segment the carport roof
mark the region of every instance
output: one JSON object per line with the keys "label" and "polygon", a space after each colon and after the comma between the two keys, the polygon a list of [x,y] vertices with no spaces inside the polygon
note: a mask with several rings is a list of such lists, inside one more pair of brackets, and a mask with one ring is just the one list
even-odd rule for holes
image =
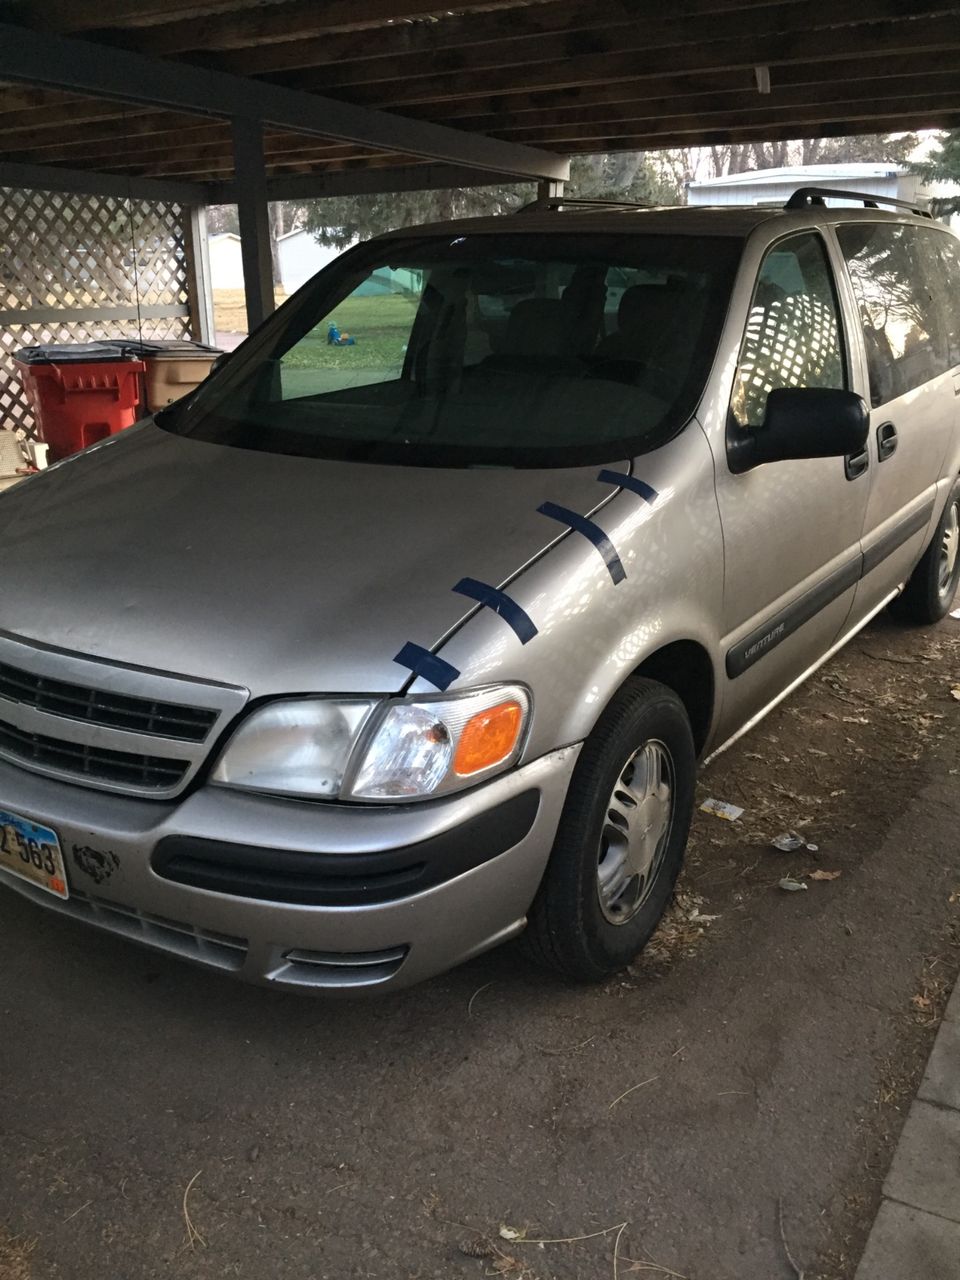
{"label": "carport roof", "polygon": [[[526,177],[563,176],[535,157],[811,136],[960,126],[960,5],[927,0],[677,0],[667,6],[643,0],[466,0],[452,9],[421,0],[4,0],[0,9],[0,160],[27,166],[51,166],[179,180],[230,182],[234,161],[230,119],[247,91],[253,101],[277,102],[279,87],[312,97],[331,121],[326,137],[321,109],[302,130],[294,110],[264,109],[267,177],[368,170],[366,189],[377,190],[384,169],[411,172],[433,160]],[[394,124],[373,138],[340,119],[344,103]],[[151,88],[150,68],[163,72],[170,92]],[[462,156],[443,140],[467,134]],[[198,103],[198,69],[207,77],[207,98]]]}

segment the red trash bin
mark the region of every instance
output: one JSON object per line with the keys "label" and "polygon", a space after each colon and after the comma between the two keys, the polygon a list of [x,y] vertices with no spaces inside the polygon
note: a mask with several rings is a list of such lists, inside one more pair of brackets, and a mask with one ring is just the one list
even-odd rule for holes
{"label": "red trash bin", "polygon": [[41,440],[48,444],[48,461],[58,461],[132,425],[136,421],[140,397],[140,380],[145,368],[143,361],[129,358],[119,343],[96,342],[71,346],[45,345],[20,349],[15,357],[18,372],[35,415]]}

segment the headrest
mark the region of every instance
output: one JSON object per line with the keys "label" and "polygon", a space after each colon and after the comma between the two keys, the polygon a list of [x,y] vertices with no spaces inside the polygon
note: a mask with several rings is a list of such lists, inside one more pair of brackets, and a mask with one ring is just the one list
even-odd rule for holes
{"label": "headrest", "polygon": [[685,288],[666,284],[644,284],[631,286],[623,293],[618,309],[618,327],[620,332],[628,337],[644,335],[650,331],[658,332],[675,323],[679,313],[687,303]]}
{"label": "headrest", "polygon": [[541,358],[548,357],[562,357],[570,354],[572,335],[572,318],[570,310],[560,299],[530,298],[517,302],[510,313],[506,333],[505,352]]}

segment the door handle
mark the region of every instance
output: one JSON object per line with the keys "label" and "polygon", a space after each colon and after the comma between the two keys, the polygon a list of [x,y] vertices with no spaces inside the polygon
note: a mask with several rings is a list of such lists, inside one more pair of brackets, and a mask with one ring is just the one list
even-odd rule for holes
{"label": "door handle", "polygon": [[896,451],[898,443],[898,436],[894,423],[888,422],[879,426],[876,433],[877,441],[878,458],[881,462],[889,457]]}
{"label": "door handle", "polygon": [[844,466],[846,479],[852,481],[867,471],[869,464],[869,455],[868,450],[864,449],[860,453],[854,454],[846,455],[844,459]]}

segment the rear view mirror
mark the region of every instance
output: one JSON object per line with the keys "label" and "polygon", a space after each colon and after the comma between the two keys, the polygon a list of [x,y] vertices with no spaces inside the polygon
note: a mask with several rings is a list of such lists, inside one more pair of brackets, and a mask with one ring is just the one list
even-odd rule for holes
{"label": "rear view mirror", "polygon": [[728,432],[728,454],[731,470],[740,473],[758,465],[777,461],[854,455],[864,451],[869,427],[869,413],[861,397],[851,391],[822,388],[779,388],[769,392],[763,425],[755,429],[734,428]]}

